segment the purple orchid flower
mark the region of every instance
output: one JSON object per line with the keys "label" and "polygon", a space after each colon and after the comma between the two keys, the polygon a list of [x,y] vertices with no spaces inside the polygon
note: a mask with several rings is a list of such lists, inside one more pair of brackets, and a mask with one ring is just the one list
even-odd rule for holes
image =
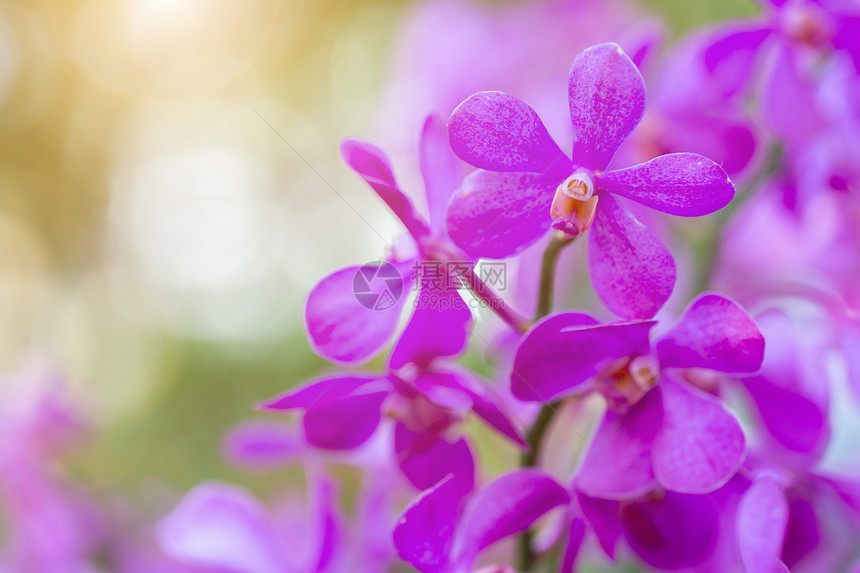
{"label": "purple orchid flower", "polygon": [[[808,308],[798,308],[795,301],[793,313],[783,309],[769,309],[757,318],[769,341],[764,363],[760,374],[741,380],[753,403],[753,446],[743,468],[751,480],[744,491],[734,519],[737,553],[747,571],[789,571],[811,557],[817,568],[824,570],[839,570],[839,564],[852,556],[857,543],[856,526],[860,508],[855,501],[859,482],[856,475],[835,474],[823,464],[832,438],[831,415],[831,383],[826,364],[833,353],[838,331],[827,314]],[[831,525],[841,522],[853,533],[846,538]],[[823,507],[829,508],[824,516]]]}
{"label": "purple orchid flower", "polygon": [[334,507],[334,485],[327,479],[318,476],[312,483],[311,501],[308,511],[300,523],[284,524],[269,512],[248,492],[237,486],[213,482],[200,484],[190,491],[183,499],[157,526],[157,534],[160,546],[165,555],[180,563],[200,567],[213,571],[236,573],[318,573],[335,570],[337,542],[340,531],[339,518]]}
{"label": "purple orchid flower", "polygon": [[762,366],[765,339],[749,314],[733,301],[714,293],[707,293],[693,301],[675,326],[652,344],[649,339],[655,321],[638,321],[603,324],[585,314],[569,312],[553,315],[538,323],[523,339],[515,359],[511,378],[513,395],[523,400],[546,402],[568,396],[598,393],[606,397],[608,408],[580,467],[575,487],[589,496],[613,499],[635,498],[658,486],[682,493],[706,493],[723,485],[739,468],[745,453],[745,436],[735,417],[713,396],[702,390],[698,368],[733,374],[753,374]]}
{"label": "purple orchid flower", "polygon": [[[855,69],[860,70],[860,10],[856,3],[825,0],[770,0],[761,2],[766,12],[764,20],[759,19],[729,24],[712,32],[710,43],[703,55],[707,71],[723,85],[723,95],[730,96],[739,92],[750,83],[757,60],[762,57],[761,52],[781,52],[799,60],[805,51],[820,54],[836,50],[848,54],[853,61]],[[791,114],[797,119],[797,114]]]}
{"label": "purple orchid flower", "polygon": [[572,122],[576,133],[572,162],[558,147],[533,109],[513,96],[498,92],[482,92],[469,97],[454,111],[449,124],[449,140],[458,157],[482,169],[468,176],[448,207],[448,229],[452,240],[468,254],[477,257],[502,258],[512,256],[539,239],[551,227],[575,237],[589,229],[589,269],[595,290],[611,312],[626,318],[650,318],[666,302],[675,284],[675,260],[660,240],[634,218],[615,196],[627,198],[663,212],[684,216],[700,216],[716,211],[731,202],[735,188],[721,167],[701,155],[686,153],[664,155],[643,164],[623,169],[606,171],[620,145],[639,123],[645,108],[645,86],[640,72],[616,44],[601,44],[577,55],[569,75],[569,99]]}
{"label": "purple orchid flower", "polygon": [[465,348],[468,324],[472,314],[456,292],[446,292],[449,302],[443,309],[418,307],[391,354],[386,373],[339,374],[312,382],[263,404],[264,409],[277,411],[302,410],[305,439],[315,447],[334,450],[353,449],[363,444],[375,433],[384,413],[395,419],[394,447],[402,471],[416,487],[423,490],[433,485],[449,473],[454,473],[464,491],[470,490],[474,482],[474,463],[468,443],[463,437],[449,439],[450,429],[472,411],[502,435],[525,447],[525,441],[500,400],[485,382],[466,370],[439,363],[439,358],[458,354]]}
{"label": "purple orchid flower", "polygon": [[[422,573],[470,573],[477,557],[486,548],[503,539],[526,529],[537,519],[552,509],[567,504],[570,499],[568,492],[551,477],[535,469],[523,469],[504,475],[464,500],[451,475],[427,491],[404,511],[394,532],[394,541],[401,558]],[[515,573],[512,568],[501,565],[481,569],[487,573]]]}
{"label": "purple orchid flower", "polygon": [[61,459],[81,444],[89,429],[85,419],[67,396],[64,377],[37,357],[29,357],[4,387],[0,401],[0,504],[5,530],[0,551],[0,571],[42,571],[54,573],[88,573],[94,571],[90,561],[106,538],[106,517],[96,501],[58,471]]}
{"label": "purple orchid flower", "polygon": [[277,468],[288,464],[301,463],[310,471],[329,463],[344,464],[359,471],[363,477],[356,495],[355,511],[349,523],[349,540],[340,542],[341,547],[346,546],[349,563],[367,573],[382,573],[389,570],[397,558],[391,537],[391,531],[404,504],[414,496],[414,487],[403,478],[384,436],[380,434],[368,446],[354,452],[345,452],[317,449],[306,442],[298,427],[281,421],[256,419],[239,423],[226,435],[222,445],[226,458],[243,469],[254,471]]}
{"label": "purple orchid flower", "polygon": [[[405,239],[397,243],[387,259],[398,271],[400,277],[392,276],[388,280],[401,280],[401,292],[411,283],[416,261],[437,260],[448,252],[451,259],[461,261],[465,259],[446,237],[444,226],[444,209],[458,182],[458,166],[448,144],[444,126],[436,117],[429,117],[425,123],[420,148],[429,218],[423,217],[409,198],[399,187],[386,154],[373,144],[353,139],[345,140],[340,149],[345,162],[362,177],[402,222],[407,232]],[[355,277],[362,267],[350,265],[325,277],[310,291],[305,308],[305,320],[308,337],[314,350],[327,360],[344,365],[360,364],[378,354],[389,342],[397,329],[407,297],[402,296],[387,308],[369,309],[357,300],[353,287]]]}

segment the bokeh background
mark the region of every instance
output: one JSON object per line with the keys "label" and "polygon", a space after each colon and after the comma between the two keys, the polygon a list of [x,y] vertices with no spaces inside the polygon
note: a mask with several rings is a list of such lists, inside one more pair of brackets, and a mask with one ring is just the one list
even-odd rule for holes
{"label": "bokeh background", "polygon": [[[66,379],[70,393],[92,426],[92,437],[70,464],[81,482],[99,490],[133,495],[158,486],[182,491],[204,478],[248,481],[223,461],[218,444],[232,424],[253,414],[254,404],[304,380],[324,367],[304,338],[301,310],[307,289],[337,266],[377,259],[398,227],[369,190],[339,162],[338,144],[348,134],[388,140],[395,157],[407,157],[418,132],[391,134],[386,115],[398,91],[392,88],[404,71],[401,52],[419,3],[400,0],[5,0],[0,2],[0,369],[9,380],[24,361],[36,359],[51,362]],[[629,16],[661,18],[671,39],[703,23],[755,13],[753,0],[643,0]],[[516,2],[476,2],[483,10],[508,9]],[[560,57],[569,62],[578,49]]]}

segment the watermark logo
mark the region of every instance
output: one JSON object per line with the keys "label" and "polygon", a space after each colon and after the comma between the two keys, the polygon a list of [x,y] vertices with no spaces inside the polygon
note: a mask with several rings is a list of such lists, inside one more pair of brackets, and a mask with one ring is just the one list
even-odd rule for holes
{"label": "watermark logo", "polygon": [[357,269],[353,281],[353,290],[356,300],[365,308],[376,311],[386,310],[394,306],[400,299],[403,293],[403,277],[395,266],[385,261],[378,261],[363,265]]}
{"label": "watermark logo", "polygon": [[447,291],[456,291],[465,287],[462,277],[473,271],[483,282],[483,286],[491,288],[496,292],[502,292],[507,290],[507,280],[506,263],[502,261],[481,261],[477,264],[465,261],[430,261],[420,260],[415,262],[412,268],[415,278],[412,290]]}
{"label": "watermark logo", "polygon": [[[487,290],[497,293],[507,290],[506,262],[482,261],[477,264],[466,261],[435,261],[417,260],[412,267],[413,290],[422,293],[415,301],[415,308],[449,308],[462,303],[474,308],[486,308],[492,306],[485,295]],[[404,293],[405,283],[403,276],[394,264],[384,261],[377,261],[363,265],[356,270],[353,281],[353,292],[356,299],[363,307],[375,311],[383,311],[391,308],[399,302]],[[471,291],[472,294],[464,294],[466,300],[461,299],[460,295],[448,296],[458,291]],[[467,276],[477,277],[479,281],[471,281]],[[496,303],[501,304],[501,299],[491,297]]]}

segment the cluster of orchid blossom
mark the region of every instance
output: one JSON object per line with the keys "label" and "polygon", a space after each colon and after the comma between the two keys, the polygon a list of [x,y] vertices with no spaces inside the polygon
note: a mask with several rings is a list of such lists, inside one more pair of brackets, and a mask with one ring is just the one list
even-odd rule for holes
{"label": "cluster of orchid blossom", "polygon": [[[575,571],[800,572],[860,573],[860,462],[855,441],[860,382],[860,3],[852,0],[773,0],[762,5],[763,17],[700,29],[664,51],[656,24],[635,25],[626,7],[613,2],[556,0],[491,8],[452,0],[429,0],[416,7],[397,52],[404,55],[388,98],[416,96],[385,108],[391,144],[420,135],[418,153],[407,162],[421,167],[425,197],[404,193],[386,152],[371,143],[349,138],[340,148],[344,160],[386,204],[406,229],[379,263],[337,269],[311,289],[304,309],[307,334],[314,351],[335,365],[321,377],[259,404],[261,410],[290,416],[251,420],[236,427],[224,440],[225,455],[239,467],[261,470],[299,464],[306,474],[306,490],[264,503],[242,487],[213,481],[197,485],[153,528],[155,571],[238,573],[419,571],[423,573],[571,573]],[[385,265],[400,297],[371,306],[356,291],[357,276]],[[567,82],[569,122],[556,111],[563,83],[534,70],[576,53]],[[504,261],[517,288],[500,291],[476,269],[484,261]],[[445,270],[444,285],[419,276],[428,264]],[[462,92],[477,87],[529,94],[547,123],[528,102],[501,91]],[[561,148],[551,133],[573,143]]]}

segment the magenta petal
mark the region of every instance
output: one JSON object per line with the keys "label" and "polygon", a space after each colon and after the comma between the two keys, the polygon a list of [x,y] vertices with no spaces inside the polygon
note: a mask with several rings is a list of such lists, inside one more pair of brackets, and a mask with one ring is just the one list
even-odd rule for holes
{"label": "magenta petal", "polygon": [[474,460],[467,442],[462,437],[453,443],[442,438],[436,439],[427,447],[426,436],[413,432],[400,423],[395,426],[395,450],[401,470],[410,482],[419,490],[427,489],[451,473],[462,496],[473,489],[475,473]]}
{"label": "magenta petal", "polygon": [[652,447],[653,470],[658,482],[667,489],[687,493],[705,493],[713,491],[725,484],[739,469],[745,455],[745,437],[739,423],[716,398],[687,386],[664,373],[660,387],[663,398],[663,422]]}
{"label": "magenta petal", "polygon": [[721,32],[721,36],[713,42],[704,51],[704,62],[708,72],[719,81],[726,95],[730,95],[745,87],[750,78],[751,73],[756,62],[758,50],[764,42],[773,32],[772,28],[755,23],[728,24]]}
{"label": "magenta petal", "polygon": [[282,540],[277,536],[274,526],[262,505],[244,489],[235,486],[213,482],[200,484],[190,491],[183,499],[157,526],[157,536],[161,549],[166,555],[180,562],[190,565],[239,573],[277,573],[282,571],[286,557]]}
{"label": "magenta petal", "polygon": [[789,500],[789,517],[782,552],[782,560],[789,569],[820,545],[822,533],[819,528],[818,518],[816,514],[816,508],[809,500],[801,498],[794,498]]}
{"label": "magenta petal", "polygon": [[390,385],[382,376],[375,374],[341,374],[322,378],[286,392],[259,405],[262,410],[276,410],[309,409],[315,406],[320,406],[336,402],[351,394],[370,393],[389,390]]}
{"label": "magenta petal", "polygon": [[374,432],[381,418],[380,408],[390,389],[390,383],[386,380],[373,375],[357,376],[337,376],[317,381],[264,403],[262,408],[272,410],[289,410],[299,408],[305,410],[303,422],[307,442],[320,448],[338,450],[355,448],[365,442]]}
{"label": "magenta petal", "polygon": [[563,313],[547,317],[530,330],[520,344],[515,357],[511,378],[511,391],[519,400],[547,402],[563,395],[585,391],[589,387],[586,383],[608,363],[623,357],[647,353],[649,349],[649,333],[654,321],[608,324],[597,324],[593,318],[579,313]]}
{"label": "magenta petal", "polygon": [[735,189],[724,170],[710,159],[694,153],[673,153],[656,158],[643,164],[599,175],[597,185],[600,191],[615,193],[654,209],[674,215],[687,216],[701,216],[717,211],[728,204],[733,198]]}
{"label": "magenta petal", "polygon": [[553,508],[566,504],[570,501],[569,493],[549,475],[534,469],[523,469],[504,475],[477,492],[468,502],[456,534],[453,547],[453,561],[463,570],[467,570],[480,552],[497,541],[526,529],[537,519]]}
{"label": "magenta petal", "polygon": [[371,437],[379,423],[381,418],[380,408],[388,393],[384,391],[350,396],[343,399],[324,406],[316,406],[306,411],[303,419],[303,423],[307,442],[321,448],[333,450],[344,450],[356,448]]}
{"label": "magenta petal", "polygon": [[621,515],[625,538],[632,549],[647,563],[660,570],[672,570],[696,566],[704,562],[713,552],[719,532],[719,515],[717,505],[707,496],[682,494],[669,491],[656,499],[649,499],[624,506]]}
{"label": "magenta petal", "polygon": [[775,573],[788,572],[787,568],[780,560],[788,519],[788,505],[782,488],[776,480],[770,477],[764,477],[756,480],[743,496],[738,509],[738,540],[741,559],[746,571],[753,573]]}
{"label": "magenta petal", "polygon": [[622,534],[622,525],[619,518],[620,503],[617,501],[591,497],[579,492],[577,498],[582,513],[591,529],[594,533],[601,548],[610,560],[615,560],[617,543]]}
{"label": "magenta petal", "polygon": [[310,291],[305,308],[305,320],[308,336],[312,346],[319,355],[333,362],[345,365],[354,365],[368,360],[381,351],[395,333],[407,296],[403,296],[390,307],[377,310],[368,308],[357,300],[353,287],[356,274],[363,267],[351,266],[337,271],[324,278]]}
{"label": "magenta petal", "polygon": [[423,573],[442,573],[447,570],[452,541],[457,520],[461,495],[451,475],[426,491],[403,512],[393,533],[394,544],[401,559],[410,564]]}
{"label": "magenta petal", "polygon": [[[426,370],[418,373],[414,380],[412,387],[420,393],[432,403],[444,409],[456,411],[465,411],[471,409],[472,405],[471,394],[461,387],[459,375],[452,372]],[[408,388],[404,393],[409,396]],[[392,379],[397,381],[396,377]]]}
{"label": "magenta petal", "polygon": [[435,114],[426,119],[422,135],[420,149],[420,156],[421,168],[425,184],[430,224],[433,230],[437,232],[444,230],[446,209],[449,201],[459,184],[460,170],[455,156],[450,146],[445,122]]}
{"label": "magenta petal", "polygon": [[608,43],[592,47],[580,53],[576,58],[570,70],[568,91],[571,116],[576,138],[573,148],[573,158],[575,163],[596,171],[602,171],[606,169],[621,144],[635,128],[641,119],[645,108],[645,86],[641,75],[635,65],[616,43]]}
{"label": "magenta petal", "polygon": [[244,467],[257,468],[265,468],[281,464],[294,459],[306,452],[305,444],[293,425],[274,420],[255,419],[238,424],[225,436],[222,447],[225,457],[233,463]]}
{"label": "magenta petal", "polygon": [[312,512],[313,528],[310,533],[307,568],[309,572],[318,573],[326,570],[333,557],[338,550],[343,524],[337,512],[337,488],[331,479],[323,475],[308,476],[313,480],[310,507]]}
{"label": "magenta petal", "polygon": [[563,172],[571,163],[552,139],[536,112],[525,103],[513,96],[497,91],[476,93],[465,100],[453,111],[448,128],[451,147],[461,159],[479,168],[502,172]]}
{"label": "magenta petal", "polygon": [[709,158],[720,166],[729,175],[736,175],[741,172],[749,165],[755,154],[757,142],[752,122],[742,116],[737,117],[721,115],[715,116],[695,112],[672,115],[671,120],[673,128],[664,133],[669,149],[695,152]]}
{"label": "magenta petal", "polygon": [[[805,146],[825,127],[823,118],[819,116],[813,85],[803,80],[797,67],[796,58],[787,45],[780,45],[775,54],[769,79],[765,87],[762,106],[766,122],[777,137],[785,140],[790,145]],[[797,113],[797,109],[803,109],[805,113]]]}
{"label": "magenta petal", "polygon": [[345,139],[341,145],[341,154],[345,162],[368,183],[401,221],[411,235],[417,239],[429,233],[427,224],[416,211],[412,202],[398,187],[386,154],[379,148],[371,143],[354,139]]}
{"label": "magenta petal", "polygon": [[589,271],[595,291],[610,311],[623,318],[650,318],[661,308],[671,294],[675,284],[676,272],[675,262],[665,245],[627,210],[609,195],[603,193],[598,201],[597,211],[594,223],[589,233],[588,254]]}
{"label": "magenta petal", "polygon": [[860,70],[860,14],[857,14],[856,7],[848,9],[841,13],[837,12],[833,14],[835,17],[836,29],[832,40],[834,47],[850,56],[856,70]]}
{"label": "magenta petal", "polygon": [[456,375],[459,386],[472,398],[472,411],[502,435],[508,438],[521,447],[526,447],[526,442],[522,432],[507,411],[504,404],[487,382],[480,380],[470,373],[457,371]]}
{"label": "magenta petal", "polygon": [[659,390],[651,390],[625,414],[607,411],[588,449],[574,482],[576,489],[589,496],[610,499],[625,499],[642,495],[654,487],[655,481],[651,465],[651,453],[652,443],[660,427],[663,415],[660,399]]}
{"label": "magenta petal", "polygon": [[667,333],[657,342],[656,347],[662,366],[683,368],[700,367],[730,373],[754,373],[760,369],[764,358],[764,337],[752,317],[734,301],[716,293],[704,293],[692,302],[677,325]]}
{"label": "magenta petal", "polygon": [[448,207],[447,216],[448,231],[451,238],[464,252],[476,258],[502,259],[515,255],[538,240],[551,226],[550,208],[559,179],[536,174],[522,173],[501,173],[479,170],[469,175],[463,182],[461,189],[453,197]]}
{"label": "magenta petal", "polygon": [[810,454],[820,453],[828,445],[830,434],[830,427],[826,409],[801,394],[782,387],[761,376],[743,378],[742,381],[755,402],[760,417],[770,436],[789,451]]}
{"label": "magenta petal", "polygon": [[434,358],[454,356],[462,352],[465,347],[471,324],[472,314],[466,303],[456,290],[449,289],[441,290],[422,289],[415,302],[415,309],[410,320],[394,348],[389,359],[389,367],[394,370],[401,368],[410,362],[421,368],[426,368]]}
{"label": "magenta petal", "polygon": [[567,532],[567,538],[561,565],[558,573],[574,573],[576,569],[576,560],[581,546],[585,536],[585,523],[583,519],[576,518],[571,521],[570,527]]}

